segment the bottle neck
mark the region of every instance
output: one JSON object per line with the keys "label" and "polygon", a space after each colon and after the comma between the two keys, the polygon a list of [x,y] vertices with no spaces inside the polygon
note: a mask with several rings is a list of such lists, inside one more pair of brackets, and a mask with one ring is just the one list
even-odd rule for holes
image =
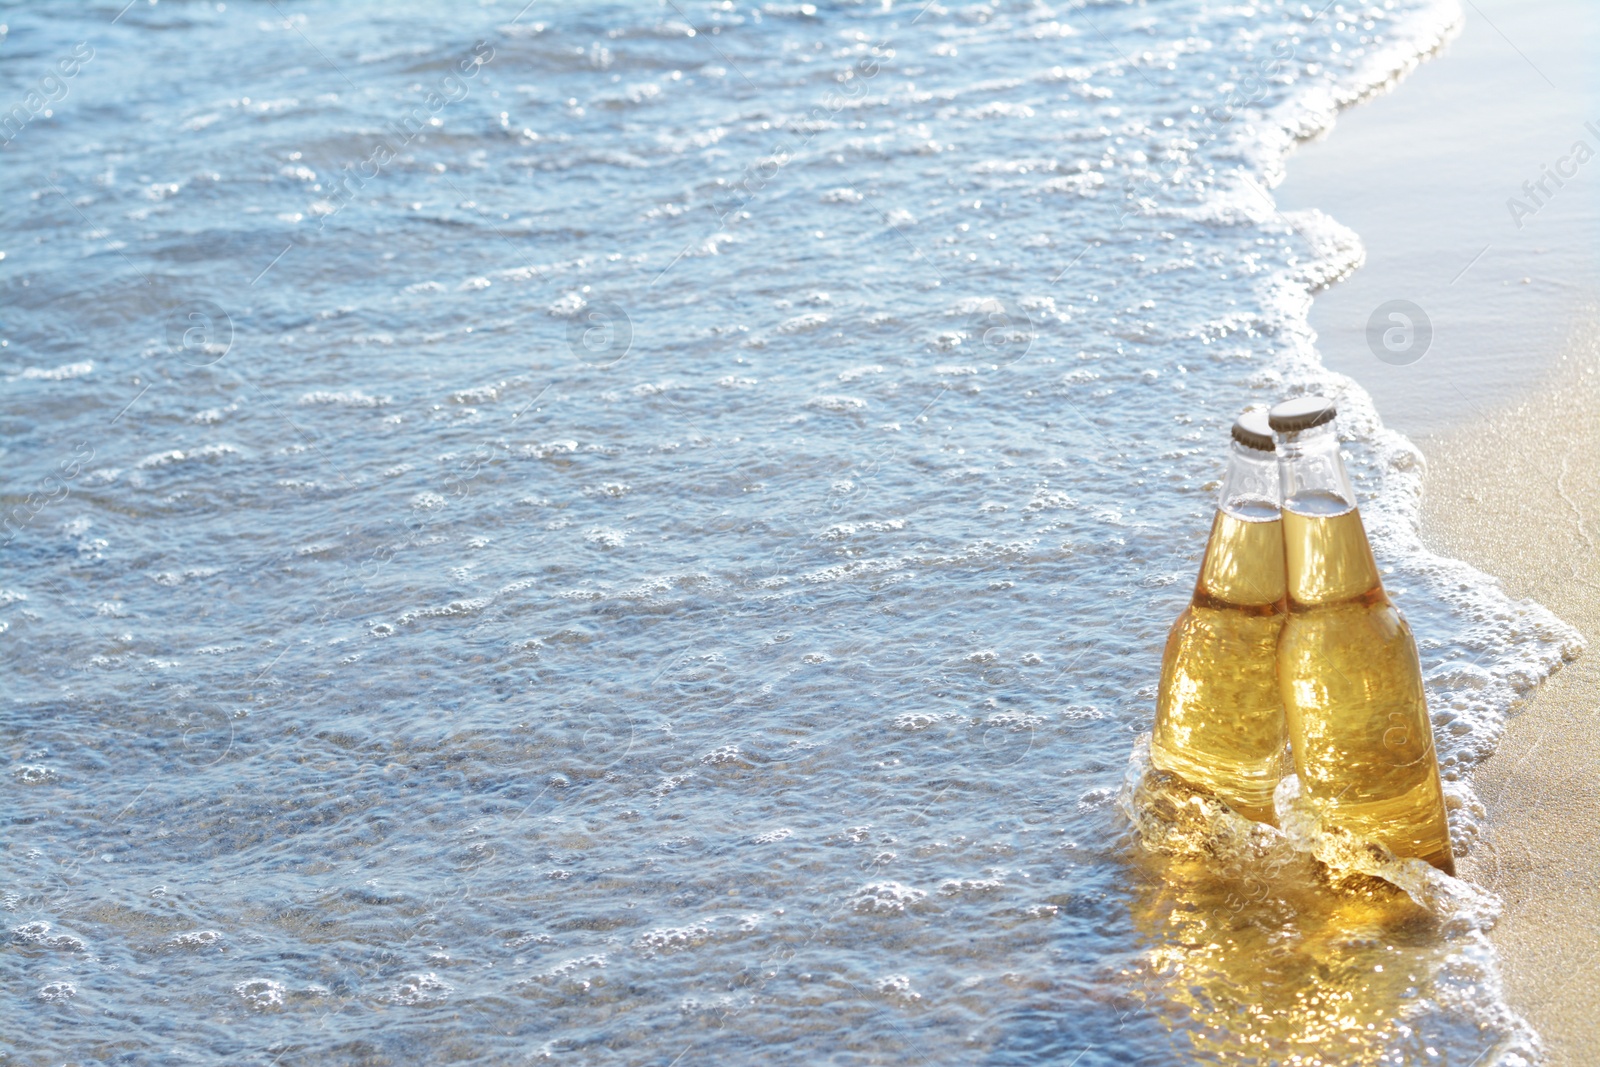
{"label": "bottle neck", "polygon": [[1356,497],[1340,455],[1339,441],[1331,423],[1307,430],[1279,435],[1278,456],[1283,497],[1287,590],[1291,610],[1337,603],[1381,593],[1381,581],[1356,505]]}
{"label": "bottle neck", "polygon": [[1339,441],[1332,422],[1308,429],[1279,435],[1277,456],[1283,509],[1307,516],[1331,517],[1355,510],[1356,498],[1340,455]]}
{"label": "bottle neck", "polygon": [[1234,442],[1218,502],[1218,509],[1196,586],[1197,601],[1279,611],[1285,595],[1284,553],[1280,519],[1278,474],[1274,455]]}
{"label": "bottle neck", "polygon": [[1233,441],[1231,445],[1230,459],[1218,497],[1218,510],[1244,521],[1272,521],[1280,518],[1280,477],[1277,461],[1273,453],[1260,451]]}

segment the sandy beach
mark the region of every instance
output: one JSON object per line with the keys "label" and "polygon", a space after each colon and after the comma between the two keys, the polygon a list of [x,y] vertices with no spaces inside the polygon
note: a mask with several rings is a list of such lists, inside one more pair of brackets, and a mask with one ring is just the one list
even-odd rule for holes
{"label": "sandy beach", "polygon": [[[1594,906],[1600,871],[1593,835],[1600,822],[1600,736],[1593,723],[1600,697],[1600,484],[1600,319],[1596,313],[1596,175],[1582,174],[1550,192],[1533,218],[1511,210],[1528,199],[1521,183],[1536,180],[1578,140],[1597,141],[1585,123],[1600,117],[1585,66],[1594,49],[1596,13],[1573,2],[1468,4],[1461,34],[1395,89],[1342,115],[1331,136],[1291,156],[1278,199],[1283,208],[1319,208],[1360,233],[1369,255],[1361,271],[1318,297],[1312,318],[1326,365],[1355,377],[1373,396],[1387,424],[1413,437],[1428,458],[1422,535],[1429,546],[1499,577],[1510,594],[1538,601],[1583,632],[1590,650],[1546,682],[1512,720],[1496,753],[1474,777],[1488,814],[1486,839],[1460,872],[1504,899],[1504,915],[1493,932],[1511,1005],[1538,1030],[1550,1065],[1600,1064],[1600,921]],[[1373,309],[1396,297],[1424,306],[1435,332],[1429,350],[1411,362],[1380,362],[1366,340]]]}
{"label": "sandy beach", "polygon": [[1511,1003],[1541,1032],[1552,1066],[1600,1063],[1600,918],[1594,906],[1600,889],[1600,858],[1594,847],[1595,828],[1600,825],[1600,792],[1594,772],[1600,761],[1600,735],[1594,727],[1600,688],[1600,559],[1594,538],[1600,529],[1600,424],[1594,414],[1600,401],[1600,322],[1579,322],[1573,340],[1545,390],[1466,429],[1429,439],[1422,447],[1430,458],[1423,535],[1438,549],[1501,577],[1510,593],[1542,602],[1584,633],[1589,651],[1546,682],[1525,710],[1511,720],[1502,744],[1474,779],[1489,813],[1486,840],[1461,873],[1502,896],[1506,909],[1492,936],[1501,953]]}

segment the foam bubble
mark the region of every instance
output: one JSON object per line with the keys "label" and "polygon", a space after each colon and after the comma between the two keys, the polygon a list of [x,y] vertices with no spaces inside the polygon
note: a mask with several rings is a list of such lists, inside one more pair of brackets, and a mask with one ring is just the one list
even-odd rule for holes
{"label": "foam bubble", "polygon": [[233,988],[234,994],[244,1000],[252,1010],[264,1012],[273,1011],[283,1006],[286,990],[283,984],[274,980],[263,978],[253,978],[237,984]]}

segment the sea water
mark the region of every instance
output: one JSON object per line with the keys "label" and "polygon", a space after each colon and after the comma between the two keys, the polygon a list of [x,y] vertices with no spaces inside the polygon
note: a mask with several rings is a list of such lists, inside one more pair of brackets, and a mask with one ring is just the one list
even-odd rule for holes
{"label": "sea water", "polygon": [[[1310,293],[1360,263],[1356,236],[1319,213],[1278,214],[1269,193],[1290,146],[1433,49],[1461,16],[1455,3],[710,3],[135,3],[11,8],[5,29],[0,368],[6,487],[0,618],[3,677],[5,979],[0,1034],[11,1062],[740,1063],[767,1057],[868,1063],[1521,1063],[1537,1040],[1504,1005],[1484,929],[1494,905],[1461,882],[1377,865],[1334,884],[1307,856],[1333,847],[1292,817],[1281,834],[1164,792],[1166,815],[1136,805],[1165,631],[1189,597],[1234,415],[1297,390],[1334,394],[1384,582],[1417,632],[1457,851],[1470,852],[1481,812],[1468,781],[1511,707],[1576,645],[1572,630],[1415,538],[1421,459],[1348,381],[1322,372],[1305,320]],[[1209,842],[1209,857],[1146,847],[1163,833]]]}

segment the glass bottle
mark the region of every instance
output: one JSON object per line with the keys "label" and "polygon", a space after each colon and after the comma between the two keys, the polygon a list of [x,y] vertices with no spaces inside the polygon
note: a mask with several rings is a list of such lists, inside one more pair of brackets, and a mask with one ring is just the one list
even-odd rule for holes
{"label": "glass bottle", "polygon": [[1173,624],[1165,649],[1151,748],[1153,765],[1225,801],[1235,812],[1258,821],[1276,823],[1271,797],[1282,774],[1287,732],[1276,672],[1277,645],[1285,616],[1285,568],[1279,504],[1279,482],[1273,437],[1263,411],[1246,411],[1233,425],[1230,460],[1191,603]]}
{"label": "glass bottle", "polygon": [[1422,858],[1447,873],[1455,873],[1445,807],[1418,656],[1410,628],[1385,594],[1342,460],[1334,427],[1335,405],[1323,397],[1302,397],[1275,406],[1268,418],[1278,437],[1289,614],[1279,642],[1278,670],[1295,766],[1306,794],[1326,822],[1383,844],[1400,856]]}

